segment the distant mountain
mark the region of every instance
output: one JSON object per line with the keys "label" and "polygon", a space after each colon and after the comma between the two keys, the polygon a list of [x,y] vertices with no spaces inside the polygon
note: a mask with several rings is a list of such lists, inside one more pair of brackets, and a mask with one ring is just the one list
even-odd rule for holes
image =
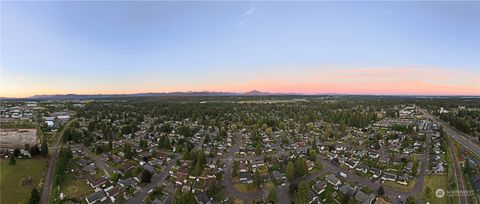
{"label": "distant mountain", "polygon": [[0,97],[0,101],[3,100],[75,100],[98,99],[113,99],[117,98],[140,97],[150,97],[173,96],[271,96],[292,95],[296,95],[300,96],[305,95],[316,95],[339,96],[377,96],[400,97],[429,98],[453,97],[470,98],[480,98],[479,96],[432,96],[424,95],[426,96],[416,95],[360,95],[327,93],[317,94],[288,93],[279,93],[263,92],[256,90],[252,90],[252,91],[240,93],[236,92],[216,92],[204,91],[192,92],[194,91],[186,92],[172,92],[150,93],[121,94],[67,94],[45,95],[35,95],[30,97],[22,98],[14,98]]}
{"label": "distant mountain", "polygon": [[244,95],[272,95],[272,93],[266,92],[261,92],[257,90],[251,90],[253,91],[245,92]]}
{"label": "distant mountain", "polygon": [[[124,94],[68,94],[46,95],[34,95],[25,99],[49,100],[73,100],[96,99],[116,98],[135,97],[144,97],[167,96],[239,96],[246,95],[244,96],[267,95],[275,95],[267,92],[262,92],[255,90],[243,93],[229,92],[212,92],[208,91],[192,92],[173,92],[151,93],[146,93]],[[274,94],[277,95],[285,95],[283,94]]]}

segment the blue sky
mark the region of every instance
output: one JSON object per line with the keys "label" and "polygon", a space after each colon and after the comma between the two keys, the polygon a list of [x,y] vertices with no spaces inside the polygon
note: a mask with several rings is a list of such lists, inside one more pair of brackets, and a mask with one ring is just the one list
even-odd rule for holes
{"label": "blue sky", "polygon": [[[121,93],[202,90],[233,91],[247,91],[252,88],[268,91],[286,92],[290,91],[312,93],[331,92],[325,85],[315,83],[327,79],[332,87],[338,83],[322,73],[355,69],[380,69],[388,74],[393,70],[412,70],[411,75],[425,71],[452,73],[445,83],[438,80],[394,78],[399,81],[428,83],[433,86],[431,94],[443,93],[438,90],[447,84],[452,91],[461,86],[464,94],[478,94],[480,87],[479,77],[473,77],[469,82],[462,82],[462,76],[480,75],[480,3],[475,2],[138,2],[7,2],[1,1],[1,96],[25,96],[48,93]],[[349,93],[347,84],[363,85],[355,76],[353,81],[342,81],[345,90],[332,90]],[[367,84],[365,89],[351,92],[388,94],[388,90],[374,92]],[[420,93],[429,94],[428,90],[423,92],[406,89],[391,92],[410,94]],[[285,84],[280,79],[289,80]]]}

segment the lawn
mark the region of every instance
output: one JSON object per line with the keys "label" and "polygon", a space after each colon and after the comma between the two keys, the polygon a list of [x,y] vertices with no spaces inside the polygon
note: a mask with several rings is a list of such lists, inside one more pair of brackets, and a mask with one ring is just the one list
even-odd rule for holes
{"label": "lawn", "polygon": [[[45,163],[46,159],[39,157],[40,158],[26,159],[16,159],[16,165],[11,166],[8,159],[2,159],[0,162],[0,195],[1,193],[0,203],[7,203],[11,204],[20,203],[25,203],[27,202],[33,187],[38,187],[39,182],[42,178],[43,171],[45,170]],[[21,186],[21,179],[30,176],[33,178],[31,185],[25,186]]]}
{"label": "lawn", "polygon": [[64,183],[62,184],[60,192],[63,192],[66,196],[68,198],[82,198],[93,192],[93,189],[87,184],[85,179],[76,179],[74,173],[68,173],[66,176]]}
{"label": "lawn", "polygon": [[401,191],[410,191],[415,185],[415,180],[409,180],[408,183],[408,185],[403,185],[396,182],[390,181],[386,181],[384,184],[385,187],[387,187]]}
{"label": "lawn", "polygon": [[234,187],[238,189],[239,191],[244,192],[253,192],[257,191],[257,190],[254,184],[252,182],[251,184],[237,183],[238,184],[234,184]]}
{"label": "lawn", "polygon": [[246,192],[253,192],[263,190],[268,191],[274,188],[275,186],[273,182],[271,181],[267,181],[262,184],[262,188],[261,189],[257,189],[253,183],[249,184],[240,183],[234,184],[234,187],[238,189],[239,191]]}
{"label": "lawn", "polygon": [[[421,198],[423,198],[427,201],[431,203],[445,204],[449,204],[447,196],[446,196],[442,198],[437,198],[435,195],[435,191],[440,188],[445,190],[446,192],[448,188],[448,179],[447,175],[430,175],[425,177],[425,184],[424,188],[421,192]],[[428,193],[427,191],[427,185],[430,189]]]}

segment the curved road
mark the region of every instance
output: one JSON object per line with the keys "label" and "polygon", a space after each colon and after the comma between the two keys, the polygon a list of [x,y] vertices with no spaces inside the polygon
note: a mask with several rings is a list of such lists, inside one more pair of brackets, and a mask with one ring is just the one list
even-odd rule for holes
{"label": "curved road", "polygon": [[148,191],[162,184],[169,174],[169,172],[173,165],[175,165],[176,161],[177,160],[179,156],[177,154],[174,159],[172,159],[168,165],[163,169],[161,173],[159,173],[152,177],[151,182],[149,183],[136,193],[131,199],[127,200],[126,204],[134,204],[143,203],[143,201],[146,197],[148,195]]}

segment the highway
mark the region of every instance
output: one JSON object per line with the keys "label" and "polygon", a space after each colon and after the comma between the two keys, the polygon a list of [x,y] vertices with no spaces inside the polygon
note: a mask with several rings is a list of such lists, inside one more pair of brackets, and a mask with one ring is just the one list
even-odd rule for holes
{"label": "highway", "polygon": [[442,125],[444,130],[447,135],[455,140],[467,149],[476,155],[480,157],[480,147],[476,142],[476,141],[473,136],[466,135],[466,134],[455,129],[445,122],[432,115],[427,111],[423,109],[419,109],[427,118],[437,123]]}
{"label": "highway", "polygon": [[423,109],[419,110],[429,119],[443,126],[443,129],[448,136],[448,142],[451,156],[453,164],[453,171],[457,185],[457,189],[459,193],[459,200],[461,204],[469,203],[468,195],[462,192],[467,192],[467,188],[465,186],[465,182],[462,169],[458,160],[457,151],[451,139],[452,138],[460,144],[466,149],[478,156],[480,156],[480,147],[475,141],[474,137],[468,135],[455,129],[445,122],[436,117],[432,115],[427,111]]}

